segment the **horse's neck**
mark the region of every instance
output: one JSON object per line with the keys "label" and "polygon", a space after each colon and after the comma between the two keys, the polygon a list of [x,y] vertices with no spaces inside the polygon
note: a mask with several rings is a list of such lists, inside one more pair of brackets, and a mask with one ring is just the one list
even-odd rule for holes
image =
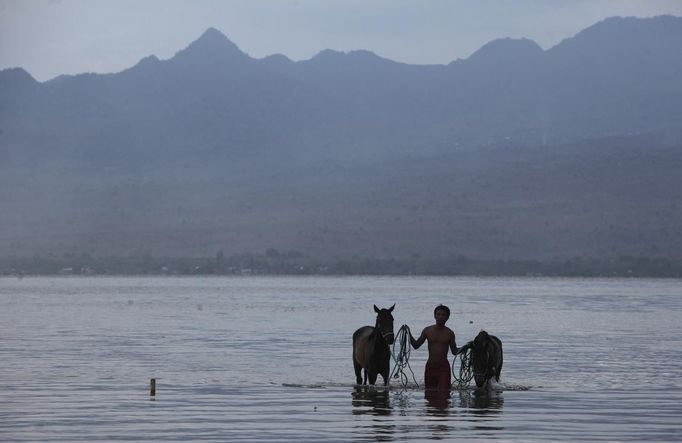
{"label": "horse's neck", "polygon": [[370,343],[371,343],[376,347],[388,347],[388,345],[383,337],[379,328],[378,322],[374,328],[373,332],[370,334],[369,339]]}

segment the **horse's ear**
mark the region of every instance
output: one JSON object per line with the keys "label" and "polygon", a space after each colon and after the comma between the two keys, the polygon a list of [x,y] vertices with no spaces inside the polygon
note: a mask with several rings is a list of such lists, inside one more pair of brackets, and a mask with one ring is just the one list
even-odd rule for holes
{"label": "horse's ear", "polygon": [[377,313],[379,313],[380,310],[379,309],[375,304],[374,307],[374,311]]}
{"label": "horse's ear", "polygon": [[389,308],[388,311],[391,312],[393,311],[395,307],[395,302],[394,305]]}

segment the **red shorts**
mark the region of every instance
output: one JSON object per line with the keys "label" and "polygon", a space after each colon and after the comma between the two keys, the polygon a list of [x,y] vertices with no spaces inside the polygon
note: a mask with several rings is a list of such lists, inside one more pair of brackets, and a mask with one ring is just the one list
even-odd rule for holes
{"label": "red shorts", "polygon": [[449,363],[447,360],[436,362],[427,362],[425,368],[424,383],[426,389],[430,389],[449,390],[451,386],[451,371]]}

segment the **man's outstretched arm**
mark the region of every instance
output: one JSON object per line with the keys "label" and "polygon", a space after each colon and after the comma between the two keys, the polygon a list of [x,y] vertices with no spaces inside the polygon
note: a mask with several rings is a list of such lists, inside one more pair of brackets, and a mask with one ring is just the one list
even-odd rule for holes
{"label": "man's outstretched arm", "polygon": [[412,346],[414,349],[418,349],[426,340],[426,329],[424,329],[421,334],[419,338],[415,340],[411,333],[410,331],[410,342]]}

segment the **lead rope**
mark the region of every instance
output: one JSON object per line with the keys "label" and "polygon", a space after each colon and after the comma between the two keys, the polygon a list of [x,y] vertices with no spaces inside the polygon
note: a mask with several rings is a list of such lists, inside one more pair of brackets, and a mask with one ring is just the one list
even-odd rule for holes
{"label": "lead rope", "polygon": [[[472,365],[472,358],[471,360],[473,342],[469,342],[464,346],[463,346],[458,354],[453,358],[452,371],[453,378],[457,381],[458,387],[462,388],[468,385],[474,376]],[[459,377],[455,372],[456,362],[458,356],[461,360],[459,371]]]}
{"label": "lead rope", "polygon": [[[409,363],[409,360],[411,348],[409,341],[409,333],[408,329],[405,325],[401,327],[396,335],[391,352],[394,362],[394,367],[389,378],[389,380],[394,378],[399,379],[403,388],[406,389],[408,385],[409,378],[405,369],[408,369],[416,386],[419,387],[414,374]],[[396,346],[400,346],[398,351],[396,354]]]}

